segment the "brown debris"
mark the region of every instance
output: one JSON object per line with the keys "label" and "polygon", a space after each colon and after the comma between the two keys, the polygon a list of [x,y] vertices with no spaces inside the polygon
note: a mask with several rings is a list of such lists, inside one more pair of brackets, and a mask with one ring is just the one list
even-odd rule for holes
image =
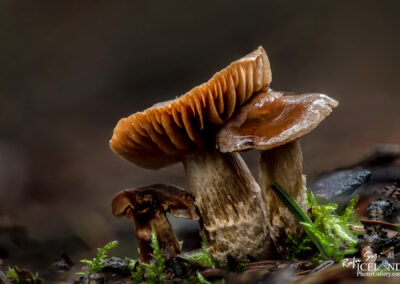
{"label": "brown debris", "polygon": [[374,224],[366,224],[364,225],[366,233],[363,234],[358,236],[358,240],[357,247],[360,251],[365,247],[367,246],[371,247],[372,250],[378,253],[380,252],[386,240],[388,239],[387,232],[383,230],[383,229],[380,225]]}
{"label": "brown debris", "polygon": [[16,284],[19,283],[29,283],[42,284],[43,282],[44,281],[40,278],[36,278],[35,275],[30,272],[30,271],[22,269],[16,266],[13,266],[13,268],[18,276],[19,281],[17,282],[11,281],[11,279],[9,279],[11,282]]}
{"label": "brown debris", "polygon": [[385,255],[388,259],[394,259],[395,255],[394,253],[395,251],[395,247],[393,246],[388,249],[382,252],[381,254]]}
{"label": "brown debris", "polygon": [[399,226],[398,224],[394,224],[382,221],[376,220],[361,220],[359,221],[363,224],[375,225],[379,225],[385,228],[397,229]]}
{"label": "brown debris", "polygon": [[394,185],[386,186],[383,189],[383,193],[385,197],[390,198],[396,201],[400,201],[400,188],[398,184],[396,183],[392,184]]}
{"label": "brown debris", "polygon": [[306,260],[299,260],[295,261],[287,260],[265,260],[261,261],[251,262],[245,263],[245,269],[258,268],[267,268],[272,270],[273,271],[286,267],[290,265],[295,265],[298,269],[307,270],[305,269],[310,269],[313,265],[314,264],[310,261]]}
{"label": "brown debris", "polygon": [[59,271],[67,271],[71,269],[74,265],[74,263],[69,256],[69,255],[63,252],[64,253],[61,253],[59,257],[53,262],[53,266]]}
{"label": "brown debris", "polygon": [[297,280],[292,283],[295,284],[329,284],[333,283],[337,284],[360,283],[364,280],[357,276],[355,270],[350,268],[343,268],[341,264],[337,264],[319,272],[311,274],[301,277]]}
{"label": "brown debris", "polygon": [[375,201],[373,201],[368,205],[367,212],[368,217],[373,220],[384,221],[390,221],[392,220],[394,216],[395,208],[392,202],[388,200],[384,200],[383,198],[379,198]]}
{"label": "brown debris", "polygon": [[205,278],[213,283],[226,283],[235,284],[258,283],[282,283],[282,281],[287,282],[293,280],[296,271],[304,267],[310,267],[310,263],[291,261],[279,261],[267,261],[264,263],[261,261],[256,264],[247,266],[243,272],[228,271],[228,270],[213,268],[204,270],[201,273]]}

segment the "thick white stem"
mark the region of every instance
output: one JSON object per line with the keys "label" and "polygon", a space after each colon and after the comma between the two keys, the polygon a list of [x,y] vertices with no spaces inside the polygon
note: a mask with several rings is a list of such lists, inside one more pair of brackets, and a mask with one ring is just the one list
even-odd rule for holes
{"label": "thick white stem", "polygon": [[259,259],[269,258],[274,252],[273,245],[270,239],[264,211],[260,189],[254,178],[243,160],[238,153],[222,153],[215,150],[206,152],[196,152],[185,157],[184,164],[191,191],[195,198],[195,202],[200,214],[200,227],[203,239],[207,244],[213,256],[221,263],[226,263],[228,254],[238,261],[246,261],[249,256]]}
{"label": "thick white stem", "polygon": [[264,201],[267,208],[267,219],[271,237],[279,253],[284,257],[288,257],[288,249],[293,246],[291,240],[287,237],[290,235],[295,239],[301,236],[302,232],[301,226],[294,216],[270,187],[271,183],[276,182],[281,185],[284,190],[298,203],[303,210],[307,210],[306,199],[306,182],[305,177],[302,173],[302,163],[303,159],[299,141],[295,140],[282,146],[262,152],[260,160],[260,185]]}

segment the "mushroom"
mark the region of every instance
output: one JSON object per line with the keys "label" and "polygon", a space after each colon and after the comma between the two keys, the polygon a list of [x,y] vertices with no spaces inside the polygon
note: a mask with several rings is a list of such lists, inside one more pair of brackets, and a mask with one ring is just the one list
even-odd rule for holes
{"label": "mushroom", "polygon": [[248,257],[261,258],[268,257],[272,252],[268,228],[266,224],[260,188],[239,154],[235,153],[222,153],[215,149],[215,131],[230,118],[238,108],[251,98],[253,94],[268,86],[271,79],[269,60],[263,48],[259,46],[257,50],[234,62],[211,78],[208,82],[196,87],[187,93],[171,101],[157,104],[150,108],[120,120],[114,130],[114,134],[110,142],[111,149],[120,156],[140,166],[151,169],[156,169],[178,162],[183,162],[190,188],[200,215],[200,232],[215,259],[225,264],[228,255],[239,261],[246,261]]}
{"label": "mushroom", "polygon": [[176,237],[166,216],[166,212],[170,212],[172,216],[183,218],[189,218],[195,220],[199,219],[194,203],[194,198],[190,193],[180,188],[174,186],[161,184],[155,184],[149,186],[121,191],[112,199],[112,212],[114,216],[121,217],[126,217],[134,221],[136,236],[138,242],[140,253],[140,258],[142,262],[149,262],[152,258],[152,249],[150,245],[153,229],[156,233],[157,237],[161,249],[174,255],[181,253],[181,247]]}
{"label": "mushroom", "polygon": [[300,206],[304,210],[306,210],[305,187],[306,181],[302,171],[302,155],[299,138],[314,129],[339,103],[326,95],[316,93],[298,94],[279,92],[268,89],[260,92],[252,97],[235,115],[219,131],[217,135],[217,146],[223,153],[252,149],[262,150],[260,160],[260,184],[266,209],[265,213],[269,224],[270,235],[278,251],[284,257],[288,257],[288,249],[291,244],[290,236],[296,238],[301,235],[302,229],[295,218],[275,193],[269,187],[274,182],[278,182]]}

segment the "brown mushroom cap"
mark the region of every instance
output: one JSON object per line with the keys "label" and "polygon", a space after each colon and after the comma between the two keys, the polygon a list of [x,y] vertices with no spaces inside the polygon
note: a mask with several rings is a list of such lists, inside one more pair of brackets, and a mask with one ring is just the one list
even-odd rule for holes
{"label": "brown mushroom cap", "polygon": [[232,116],[235,110],[244,103],[255,93],[268,86],[271,81],[271,74],[269,61],[264,49],[260,46],[258,49],[244,57],[232,63],[227,67],[213,76],[208,82],[196,87],[185,94],[171,101],[164,102],[120,120],[114,130],[114,134],[110,141],[110,145],[112,150],[126,159],[142,167],[156,169],[181,160],[185,154],[197,148],[207,147],[206,136],[216,128],[211,125],[221,125]]}
{"label": "brown mushroom cap", "polygon": [[149,186],[122,191],[115,196],[112,201],[112,211],[114,216],[119,217],[124,217],[133,218],[132,214],[137,215],[146,213],[150,210],[156,209],[165,212],[170,212],[173,216],[181,218],[189,218],[195,220],[200,220],[194,205],[194,198],[190,193],[180,188],[174,186],[162,184],[155,184]]}
{"label": "brown mushroom cap", "polygon": [[279,92],[269,89],[266,91],[262,91],[255,95],[217,132],[217,147],[222,152],[231,152],[250,149],[268,150],[295,140],[311,131],[323,120],[327,117],[338,104],[337,101],[323,94],[312,93],[302,94],[298,94]]}

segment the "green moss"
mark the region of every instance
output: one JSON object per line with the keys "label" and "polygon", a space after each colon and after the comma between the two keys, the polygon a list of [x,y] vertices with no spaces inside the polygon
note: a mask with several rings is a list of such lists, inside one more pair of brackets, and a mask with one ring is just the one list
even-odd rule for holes
{"label": "green moss", "polygon": [[205,243],[203,241],[201,251],[196,253],[190,254],[186,254],[185,257],[189,260],[196,262],[202,265],[212,267],[216,267],[216,263],[213,259]]}
{"label": "green moss", "polygon": [[[317,202],[312,192],[307,192],[307,204],[309,208],[309,215],[307,215],[289,195],[277,184],[272,184],[271,187],[288,207],[305,229],[306,234],[302,236],[300,241],[292,239],[295,248],[290,252],[291,259],[297,259],[302,258],[302,255],[306,255],[311,259],[320,259],[333,258],[337,260],[343,259],[345,255],[356,252],[357,237],[351,232],[349,227],[351,218],[353,214],[355,205],[358,199],[357,196],[352,199],[347,206],[342,215],[337,214],[338,205],[333,203],[322,205]],[[319,253],[311,253],[313,244],[319,251]]]}
{"label": "green moss", "polygon": [[153,258],[154,258],[153,262],[148,264],[146,263],[142,263],[140,264],[144,266],[145,270],[145,271],[144,275],[146,279],[146,283],[153,284],[164,283],[166,278],[165,273],[164,275],[165,265],[165,260],[162,254],[162,251],[159,245],[158,239],[157,238],[156,233],[153,229],[152,233],[151,244],[150,244],[153,250]]}
{"label": "green moss", "polygon": [[[150,245],[153,250],[153,260],[149,263],[143,263],[138,260],[129,260],[129,267],[131,271],[131,280],[125,283],[128,284],[158,284],[165,283],[167,277],[165,272],[166,268],[165,260],[156,235],[155,231],[153,231]],[[107,252],[118,244],[116,240],[109,243],[102,248],[99,248],[96,256],[91,260],[84,259],[80,262],[87,264],[89,267],[89,271],[76,273],[77,275],[86,276],[92,273],[99,273],[103,268],[103,263],[107,256]],[[206,266],[215,267],[216,263],[212,259],[211,255],[208,251],[207,247],[203,242],[201,251],[197,253],[185,256],[190,260]],[[200,273],[191,275],[187,280],[186,278],[185,283],[192,283],[209,284]]]}
{"label": "green moss", "polygon": [[136,260],[130,260],[129,263],[129,267],[131,271],[131,275],[132,281],[127,282],[126,284],[141,283],[144,281],[144,275],[145,271],[143,265],[141,265],[140,261]]}
{"label": "green moss", "polygon": [[331,255],[338,260],[342,259],[344,255],[353,253],[356,251],[355,247],[357,243],[357,237],[354,233],[350,231],[350,219],[354,212],[354,208],[358,200],[358,196],[355,196],[348,204],[342,215],[337,214],[338,205],[333,203],[322,205],[315,202],[315,198],[312,192],[307,193],[309,199],[313,200],[313,203],[309,210],[311,218],[313,221],[313,226],[310,224],[305,225],[315,234],[316,234],[327,247]]}
{"label": "green moss", "polygon": [[118,241],[112,241],[107,244],[102,248],[97,248],[97,255],[91,260],[85,259],[81,260],[81,263],[87,264],[89,268],[89,272],[79,272],[75,274],[77,275],[86,276],[91,273],[98,273],[102,271],[103,265],[104,260],[107,258],[107,252],[114,247],[118,245]]}
{"label": "green moss", "polygon": [[212,283],[208,281],[202,276],[203,275],[199,273],[201,272],[197,272],[197,278],[199,282],[197,283],[204,284],[210,284]]}
{"label": "green moss", "polygon": [[302,237],[300,241],[295,240],[292,236],[288,235],[289,239],[292,241],[293,247],[289,252],[289,258],[292,260],[296,260],[303,259],[307,257],[307,253],[309,254],[313,250],[311,246],[312,245],[312,241],[310,239],[307,235],[303,236]]}
{"label": "green moss", "polygon": [[12,268],[10,267],[9,266],[6,274],[8,279],[13,283],[26,283],[35,284],[39,283],[39,274],[37,273],[34,275],[33,275],[29,273],[28,278],[25,278],[21,279],[21,275],[26,275],[25,272],[25,271],[19,269],[19,268],[15,266]]}
{"label": "green moss", "polygon": [[245,271],[246,266],[245,263],[241,263],[243,262],[239,263],[238,268],[238,272],[241,272]]}
{"label": "green moss", "polygon": [[164,283],[166,279],[165,270],[165,260],[162,253],[157,237],[156,233],[153,229],[152,234],[151,243],[150,245],[153,250],[153,261],[150,263],[143,263],[137,260],[130,260],[129,264],[131,271],[131,276],[132,280],[127,282],[127,284],[132,284],[136,283],[145,284],[159,284]]}
{"label": "green moss", "polygon": [[10,267],[9,266],[6,274],[8,279],[17,283],[19,283],[19,277],[15,269]]}

